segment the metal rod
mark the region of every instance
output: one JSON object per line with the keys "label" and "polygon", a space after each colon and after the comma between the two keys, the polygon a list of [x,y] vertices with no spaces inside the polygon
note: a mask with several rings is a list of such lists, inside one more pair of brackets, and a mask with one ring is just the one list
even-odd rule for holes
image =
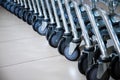
{"label": "metal rod", "polygon": [[105,24],[109,34],[110,34],[110,36],[112,39],[114,43],[114,46],[119,54],[120,54],[120,43],[116,33],[115,32],[113,28],[112,23],[109,18],[108,16],[103,10],[99,9],[100,11],[100,13],[102,17],[105,22]]}
{"label": "metal rod", "polygon": [[62,4],[60,0],[58,0],[58,4],[60,11],[63,22],[64,28],[65,28],[65,32],[63,33],[67,34],[70,33],[69,30],[65,16],[63,6],[62,8]]}
{"label": "metal rod", "polygon": [[20,4],[20,0],[17,0],[17,4]]}
{"label": "metal rod", "polygon": [[36,0],[36,2],[38,10],[39,16],[43,16],[40,4],[40,0]]}
{"label": "metal rod", "polygon": [[78,33],[76,29],[76,26],[73,19],[70,9],[68,2],[68,0],[65,0],[65,5],[67,12],[70,22],[73,35],[74,38],[72,39],[77,40],[80,39],[78,37]]}
{"label": "metal rod", "polygon": [[59,18],[57,14],[56,6],[55,5],[55,1],[53,0],[51,0],[51,2],[54,14],[56,23],[57,23],[57,28],[61,28],[61,26]]}
{"label": "metal rod", "polygon": [[43,11],[45,21],[47,18],[48,20],[47,12],[45,7],[46,7],[43,0],[41,0],[42,11]]}
{"label": "metal rod", "polygon": [[30,11],[34,10],[32,8],[32,6],[30,1],[32,0],[28,0],[28,3]]}
{"label": "metal rod", "polygon": [[33,3],[32,7],[33,6],[34,13],[37,13],[37,8],[35,2],[35,0],[32,0],[32,5]]}
{"label": "metal rod", "polygon": [[24,6],[23,2],[24,1],[20,0],[20,5],[23,6]]}
{"label": "metal rod", "polygon": [[91,46],[90,38],[88,34],[88,32],[86,26],[82,17],[82,14],[77,3],[74,1],[73,1],[75,9],[78,19],[80,26],[81,27],[84,39],[85,42],[87,47],[90,48]]}
{"label": "metal rod", "polygon": [[28,8],[27,3],[27,2],[28,1],[24,0],[24,4],[25,8]]}
{"label": "metal rod", "polygon": [[100,32],[96,23],[96,21],[92,12],[89,6],[88,5],[84,5],[84,7],[87,13],[90,20],[90,21],[95,33],[97,41],[98,41],[98,44],[102,53],[102,56],[101,54],[102,59],[103,59],[107,57],[108,57],[107,51],[103,40],[102,41],[102,37],[100,33]]}
{"label": "metal rod", "polygon": [[48,1],[50,0],[45,0],[48,11],[49,16],[50,20],[50,24],[51,24],[55,23],[54,18],[52,12],[52,10],[50,9],[52,9],[49,2]]}

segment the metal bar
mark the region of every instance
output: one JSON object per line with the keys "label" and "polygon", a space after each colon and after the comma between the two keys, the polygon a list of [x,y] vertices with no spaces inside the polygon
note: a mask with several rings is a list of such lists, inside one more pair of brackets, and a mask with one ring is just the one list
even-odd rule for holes
{"label": "metal bar", "polygon": [[70,22],[73,35],[74,39],[73,37],[73,40],[78,40],[79,38],[78,37],[78,33],[76,29],[76,25],[75,24],[71,13],[69,3],[68,5],[68,0],[65,0],[65,4],[67,12]]}
{"label": "metal bar", "polygon": [[47,11],[46,13],[46,8],[44,7],[46,7],[43,0],[41,0],[42,11],[43,11],[45,21],[47,18],[48,20]]}
{"label": "metal bar", "polygon": [[65,33],[66,34],[70,33],[68,27],[67,22],[65,17],[64,10],[62,6],[62,4],[60,0],[58,0],[58,4],[61,14],[61,18],[62,16],[63,23],[65,30],[64,34]]}
{"label": "metal bar", "polygon": [[39,16],[43,16],[40,4],[40,0],[36,0],[36,2],[38,10]]}
{"label": "metal bar", "polygon": [[45,0],[48,11],[49,16],[50,20],[51,25],[52,24],[55,23],[54,19],[51,8],[50,3],[48,1],[50,0]]}
{"label": "metal bar", "polygon": [[88,34],[88,32],[86,26],[82,17],[82,14],[79,8],[79,5],[74,1],[73,1],[75,9],[78,19],[80,26],[81,27],[84,39],[85,42],[87,47],[90,48],[91,46],[90,38]]}
{"label": "metal bar", "polygon": [[32,7],[33,6],[34,13],[37,13],[37,8],[36,7],[35,0],[32,0],[32,5],[33,3]]}
{"label": "metal bar", "polygon": [[103,10],[99,9],[101,11],[99,11],[102,17],[105,22],[105,24],[109,34],[110,34],[110,36],[112,39],[115,45],[114,46],[119,54],[120,54],[120,43],[118,38],[114,30],[111,22],[107,14],[107,12],[106,14]]}
{"label": "metal bar", "polygon": [[98,42],[98,44],[102,53],[101,57],[102,57],[103,60],[105,58],[108,57],[107,51],[103,40],[102,39],[102,35],[101,37],[100,32],[98,28],[97,27],[96,21],[92,12],[89,6],[88,5],[84,5],[84,7],[87,12],[89,18],[92,26],[94,30],[96,37],[96,38]]}
{"label": "metal bar", "polygon": [[57,14],[56,6],[55,5],[55,1],[53,0],[51,0],[51,2],[54,14],[56,23],[57,23],[57,28],[61,28],[61,26],[58,15]]}

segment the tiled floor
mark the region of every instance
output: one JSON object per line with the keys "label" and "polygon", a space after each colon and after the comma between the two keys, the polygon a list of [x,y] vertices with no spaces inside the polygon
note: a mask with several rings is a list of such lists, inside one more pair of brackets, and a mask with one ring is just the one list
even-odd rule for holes
{"label": "tiled floor", "polygon": [[33,31],[31,26],[19,19],[15,16],[7,11],[1,7],[0,8],[0,80],[86,80],[84,76],[79,73],[77,66],[77,62],[71,62],[67,60],[57,52],[57,50],[50,47],[46,39]]}

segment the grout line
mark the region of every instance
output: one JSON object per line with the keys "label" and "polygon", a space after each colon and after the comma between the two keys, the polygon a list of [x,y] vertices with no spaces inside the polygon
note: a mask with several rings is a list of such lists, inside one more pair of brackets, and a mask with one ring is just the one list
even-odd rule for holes
{"label": "grout line", "polygon": [[38,61],[49,59],[57,57],[61,56],[60,55],[56,55],[54,56],[46,57],[37,59],[26,61],[18,63],[8,65],[0,66],[0,68],[12,67],[13,66],[24,64],[33,62]]}

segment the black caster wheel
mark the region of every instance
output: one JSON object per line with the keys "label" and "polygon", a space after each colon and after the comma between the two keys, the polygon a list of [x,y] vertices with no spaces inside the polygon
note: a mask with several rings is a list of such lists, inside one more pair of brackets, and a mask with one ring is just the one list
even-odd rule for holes
{"label": "black caster wheel", "polygon": [[116,80],[120,80],[120,62],[118,56],[111,66],[111,76]]}
{"label": "black caster wheel", "polygon": [[15,14],[17,17],[18,15],[19,9],[18,5],[15,9],[14,15]]}
{"label": "black caster wheel", "polygon": [[73,61],[77,61],[80,56],[80,51],[78,46],[70,56],[69,52],[69,48],[70,48],[68,44],[65,48],[64,53],[64,55],[68,60]]}
{"label": "black caster wheel", "polygon": [[64,55],[64,51],[66,46],[72,41],[72,36],[70,35],[66,37],[62,37],[58,45],[58,52],[62,55]]}
{"label": "black caster wheel", "polygon": [[29,13],[27,17],[27,22],[30,26],[32,24],[31,20],[32,16],[32,13]]}
{"label": "black caster wheel", "polygon": [[34,16],[33,12],[30,12],[27,17],[27,23],[30,25],[32,25],[33,21],[33,16]]}
{"label": "black caster wheel", "polygon": [[62,38],[59,43],[58,46],[58,52],[62,55],[64,55],[64,50],[66,46],[65,38]]}
{"label": "black caster wheel", "polygon": [[3,5],[4,7],[5,9],[9,3],[7,0]]}
{"label": "black caster wheel", "polygon": [[11,13],[14,13],[14,11],[16,7],[15,5],[12,5],[10,9]]}
{"label": "black caster wheel", "polygon": [[18,18],[20,18],[21,19],[23,15],[23,8],[20,8],[18,12]]}
{"label": "black caster wheel", "polygon": [[55,25],[48,25],[48,29],[46,33],[46,39],[48,40],[51,34],[53,34],[53,33],[55,29]]}
{"label": "black caster wheel", "polygon": [[9,3],[6,8],[7,8],[8,11],[10,11],[10,9],[12,5],[12,4]]}
{"label": "black caster wheel", "polygon": [[28,11],[27,10],[23,12],[23,18],[22,16],[23,21],[25,21],[26,23],[27,19]]}
{"label": "black caster wheel", "polygon": [[84,55],[81,55],[78,61],[78,68],[81,74],[82,73],[84,75],[85,75],[88,68],[88,61],[87,56],[88,58],[87,54],[82,54]]}
{"label": "black caster wheel", "polygon": [[32,26],[34,31],[37,31],[39,26],[40,28],[42,24],[42,20],[40,19],[39,19],[35,20],[36,21],[32,24],[34,25]]}
{"label": "black caster wheel", "polygon": [[106,72],[101,79],[98,79],[97,77],[98,65],[99,64],[95,64],[91,66],[88,70],[86,74],[86,76],[87,80],[109,80],[110,76],[108,71],[106,71]]}
{"label": "black caster wheel", "polygon": [[51,47],[52,46],[53,48],[57,48],[59,42],[63,35],[63,32],[65,31],[61,30],[56,30],[58,31],[54,31],[54,33],[50,35],[49,39],[48,40],[48,41]]}
{"label": "black caster wheel", "polygon": [[[47,31],[48,31],[48,27],[46,25],[46,27],[41,24],[45,24],[43,23],[39,23],[39,25],[42,25],[38,27],[37,31],[40,35],[45,36]],[[42,28],[45,27],[44,29]],[[43,22],[42,20],[41,22]],[[46,21],[46,23],[47,23],[47,22]]]}

